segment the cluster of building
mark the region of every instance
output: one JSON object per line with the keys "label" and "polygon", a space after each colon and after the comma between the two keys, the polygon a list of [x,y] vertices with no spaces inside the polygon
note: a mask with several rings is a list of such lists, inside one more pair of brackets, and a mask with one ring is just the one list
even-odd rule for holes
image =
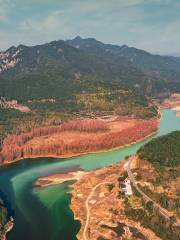
{"label": "cluster of building", "polygon": [[7,108],[11,108],[19,106],[18,105],[18,104],[17,100],[14,100],[8,101],[3,97],[1,97],[0,100],[0,107]]}
{"label": "cluster of building", "polygon": [[133,193],[130,180],[127,178],[121,183],[121,188],[123,193],[124,192],[126,196],[131,196]]}
{"label": "cluster of building", "polygon": [[12,100],[10,101],[9,99],[9,101],[4,98],[5,97],[0,97],[0,107],[3,108],[9,108],[16,109],[22,112],[28,112],[31,110],[26,106],[25,106],[18,104],[18,101],[16,100]]}

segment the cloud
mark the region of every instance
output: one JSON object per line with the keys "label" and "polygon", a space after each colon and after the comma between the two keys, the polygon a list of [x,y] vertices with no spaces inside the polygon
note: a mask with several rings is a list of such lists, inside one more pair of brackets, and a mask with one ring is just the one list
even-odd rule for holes
{"label": "cloud", "polygon": [[0,47],[5,49],[11,45],[16,45],[20,43],[28,45],[35,45],[54,40],[71,38],[80,35],[83,37],[94,37],[102,41],[121,45],[125,44],[136,47],[155,52],[172,51],[180,51],[179,41],[180,35],[179,30],[179,10],[180,6],[176,0],[60,0],[32,0],[25,3],[20,0],[14,0],[14,5],[7,5],[12,0],[0,0],[1,7],[0,14],[0,19],[9,23],[3,28],[0,24],[0,37],[1,35]]}
{"label": "cloud", "polygon": [[8,19],[9,7],[9,0],[0,0],[0,21],[2,22],[3,20],[3,22],[7,20]]}
{"label": "cloud", "polygon": [[[59,35],[59,37],[65,36],[67,33],[67,37],[71,36],[74,34],[79,34],[81,33],[87,35],[89,29],[89,34],[96,31],[99,32],[108,31],[107,26],[112,25],[112,24],[120,29],[123,24],[123,29],[126,24],[132,22],[132,16],[134,21],[138,20],[136,19],[142,20],[142,16],[138,10],[134,10],[129,6],[135,6],[144,2],[144,0],[131,0],[127,1],[119,0],[112,0],[110,4],[110,0],[97,1],[87,2],[80,0],[76,0],[76,2],[68,1],[64,5],[57,10],[53,11],[46,16],[41,17],[36,19],[32,18],[27,19],[23,21],[19,24],[19,28],[23,31],[32,31],[43,34],[50,35],[53,37]],[[125,13],[124,8],[128,8]]]}
{"label": "cloud", "polygon": [[59,11],[55,11],[46,17],[38,20],[30,19],[24,21],[19,24],[19,28],[23,30],[29,30],[34,31],[32,30],[39,31],[39,32],[48,30],[48,31],[56,29],[61,26],[60,21],[60,13]]}
{"label": "cloud", "polygon": [[136,32],[136,47],[144,49],[154,53],[168,54],[175,53],[180,53],[180,48],[179,44],[180,40],[180,35],[179,31],[176,30],[180,28],[180,21],[172,21],[167,24],[162,26],[162,24],[150,25],[148,26],[143,24],[137,29],[133,29],[134,33]]}
{"label": "cloud", "polygon": [[24,21],[19,24],[18,31],[23,33],[27,33],[30,36],[31,40],[33,36],[33,41],[31,42],[35,44],[36,40],[39,39],[42,43],[41,38],[44,42],[62,38],[66,38],[66,35],[69,35],[67,34],[73,30],[68,26],[63,18],[61,11],[54,11],[46,17],[45,17],[38,19],[29,19]]}

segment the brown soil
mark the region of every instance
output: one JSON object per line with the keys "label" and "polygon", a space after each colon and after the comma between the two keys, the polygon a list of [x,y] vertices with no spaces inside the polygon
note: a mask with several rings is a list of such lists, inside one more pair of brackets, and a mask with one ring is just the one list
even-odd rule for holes
{"label": "brown soil", "polygon": [[170,98],[164,100],[164,102],[162,104],[163,107],[170,108],[180,107],[180,94],[176,93],[177,94],[172,94],[170,97]]}
{"label": "brown soil", "polygon": [[[92,190],[96,185],[105,182],[112,182],[113,187],[110,191],[108,184],[101,185],[97,188],[89,202],[90,211],[90,215],[89,222],[86,235],[88,239],[94,240],[101,239],[113,240],[120,239],[125,239],[129,240],[136,239],[144,239],[142,238],[134,237],[129,230],[131,227],[137,230],[140,236],[144,236],[148,240],[160,240],[152,231],[141,226],[138,222],[134,222],[134,221],[127,218],[124,212],[124,201],[118,197],[119,187],[119,183],[118,179],[122,174],[124,170],[123,166],[125,162],[121,162],[102,169],[97,170],[94,172],[90,172],[79,181],[72,185],[73,189],[72,193],[73,197],[72,198],[71,207],[75,215],[76,219],[80,220],[81,224],[81,228],[79,234],[78,232],[77,238],[80,240],[84,239],[84,229],[86,221],[87,214],[86,205],[86,201]],[[111,229],[116,229],[120,225],[124,225],[125,232],[120,236],[114,231]]]}

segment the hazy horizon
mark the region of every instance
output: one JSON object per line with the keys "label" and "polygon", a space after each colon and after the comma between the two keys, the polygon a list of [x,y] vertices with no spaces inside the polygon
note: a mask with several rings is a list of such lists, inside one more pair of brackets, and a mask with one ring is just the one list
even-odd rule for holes
{"label": "hazy horizon", "polygon": [[105,43],[120,45],[127,45],[131,47],[135,47],[155,54],[180,56],[180,32],[176,30],[180,28],[180,19],[179,15],[180,9],[180,2],[177,0],[127,0],[87,0],[86,2],[83,0],[35,0],[30,0],[25,3],[21,0],[14,0],[13,3],[9,0],[0,0],[1,7],[0,10],[0,35],[1,39],[0,46],[0,51],[4,51],[10,47],[21,44],[29,46],[37,45],[56,40],[65,40],[74,38],[78,35],[84,38],[94,38]]}

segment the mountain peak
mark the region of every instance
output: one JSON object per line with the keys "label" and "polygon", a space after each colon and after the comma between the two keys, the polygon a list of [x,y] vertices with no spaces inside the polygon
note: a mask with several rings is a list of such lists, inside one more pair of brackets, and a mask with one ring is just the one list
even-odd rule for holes
{"label": "mountain peak", "polygon": [[71,40],[69,40],[65,41],[70,45],[76,48],[85,48],[83,47],[87,48],[93,46],[100,46],[104,43],[100,43],[102,42],[96,40],[95,38],[82,38],[79,36],[75,37],[75,38]]}
{"label": "mountain peak", "polygon": [[71,40],[83,40],[83,37],[82,39],[79,35],[77,36],[73,39]]}
{"label": "mountain peak", "polygon": [[7,52],[12,52],[16,50],[17,48],[14,46],[12,46],[5,51]]}

